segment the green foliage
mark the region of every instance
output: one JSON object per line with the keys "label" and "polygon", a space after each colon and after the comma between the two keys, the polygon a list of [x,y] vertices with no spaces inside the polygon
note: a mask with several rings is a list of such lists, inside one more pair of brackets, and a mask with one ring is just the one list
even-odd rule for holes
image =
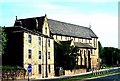
{"label": "green foliage", "polygon": [[63,69],[69,70],[73,71],[72,70],[76,65],[77,52],[78,48],[71,46],[70,47],[70,43],[66,42],[61,42],[61,45],[55,45],[55,51],[56,49],[55,56],[55,65],[58,67],[63,67]]}
{"label": "green foliage", "polygon": [[5,28],[4,27],[0,27],[0,36],[2,40],[2,42],[0,52],[2,52],[2,54],[4,54],[4,50],[6,46],[7,40],[6,33],[5,32]]}
{"label": "green foliage", "polygon": [[104,49],[101,44],[99,40],[98,43],[99,53],[100,57],[102,57]]}
{"label": "green foliage", "polygon": [[104,47],[103,55],[102,58],[104,59],[103,63],[109,66],[114,66],[120,64],[120,50],[118,48],[110,47]]}
{"label": "green foliage", "polygon": [[99,42],[101,41],[98,41],[99,51],[99,55],[102,60],[102,65],[104,65],[109,66],[107,67],[114,66],[120,64],[120,49],[112,47],[102,47],[101,43]]}
{"label": "green foliage", "polygon": [[10,66],[6,65],[8,66],[0,66],[0,69],[16,69],[18,67],[16,66]]}

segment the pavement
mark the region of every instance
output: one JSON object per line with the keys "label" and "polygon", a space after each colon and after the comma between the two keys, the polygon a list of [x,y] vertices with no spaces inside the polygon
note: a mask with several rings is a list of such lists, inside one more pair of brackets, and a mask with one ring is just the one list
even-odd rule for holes
{"label": "pavement", "polygon": [[[85,76],[91,74],[91,73],[96,73],[98,71],[94,71],[94,72],[92,70],[91,72],[81,73],[80,74],[65,76],[67,75],[55,77],[46,78],[36,79],[32,79],[29,81],[56,81],[65,79],[69,78],[73,78],[81,76]],[[3,80],[6,81],[28,81],[28,79],[24,79],[26,80]],[[107,71],[108,69],[101,69],[102,70],[97,70],[100,72]],[[120,67],[116,67],[116,68],[109,69],[109,70],[112,70],[120,68]],[[96,79],[94,78],[89,78],[92,79]],[[98,76],[97,78],[99,78]],[[89,80],[89,79],[88,78],[88,80]],[[87,81],[87,80],[86,79],[86,81]]]}

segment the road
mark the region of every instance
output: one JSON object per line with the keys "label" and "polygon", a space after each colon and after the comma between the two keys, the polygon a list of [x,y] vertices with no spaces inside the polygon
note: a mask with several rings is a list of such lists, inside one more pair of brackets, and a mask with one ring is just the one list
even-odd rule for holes
{"label": "road", "polygon": [[102,77],[96,78],[85,80],[83,81],[120,81],[120,74],[113,74],[115,75],[110,75]]}
{"label": "road", "polygon": [[[111,74],[113,75],[103,76],[99,77],[90,79],[91,78],[82,80],[76,80],[79,81],[120,81],[120,74],[113,74],[115,75]],[[42,79],[40,80],[29,80],[31,81],[61,81],[63,79],[59,80],[61,79],[44,79],[46,80]],[[29,81],[27,80],[14,80],[15,81]],[[5,80],[3,81],[9,81],[7,80]],[[9,80],[10,81],[14,81],[13,80]]]}

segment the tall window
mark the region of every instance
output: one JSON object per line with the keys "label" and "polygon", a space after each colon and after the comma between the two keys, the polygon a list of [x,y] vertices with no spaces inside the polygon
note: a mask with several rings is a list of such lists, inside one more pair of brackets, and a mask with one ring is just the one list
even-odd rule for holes
{"label": "tall window", "polygon": [[85,49],[84,51],[84,55],[86,53]]}
{"label": "tall window", "polygon": [[50,68],[50,64],[48,65],[49,73],[51,72]]}
{"label": "tall window", "polygon": [[47,27],[45,27],[45,34],[47,34]]}
{"label": "tall window", "polygon": [[39,51],[39,59],[41,59],[41,51]]}
{"label": "tall window", "polygon": [[50,59],[50,52],[48,52],[48,59]]}
{"label": "tall window", "polygon": [[48,39],[48,45],[50,48],[50,39]]}
{"label": "tall window", "polygon": [[31,35],[28,35],[28,43],[31,43],[32,39]]}
{"label": "tall window", "polygon": [[30,49],[28,49],[28,58],[30,59],[32,56],[32,50]]}
{"label": "tall window", "polygon": [[41,37],[38,37],[38,42],[40,46],[41,44]]}
{"label": "tall window", "polygon": [[39,74],[41,74],[41,65],[38,65]]}

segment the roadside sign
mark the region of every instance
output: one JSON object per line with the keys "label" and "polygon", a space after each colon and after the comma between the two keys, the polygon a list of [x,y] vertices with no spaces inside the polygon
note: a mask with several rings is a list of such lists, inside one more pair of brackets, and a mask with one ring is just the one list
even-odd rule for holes
{"label": "roadside sign", "polygon": [[32,66],[30,65],[28,65],[28,73],[32,72]]}

